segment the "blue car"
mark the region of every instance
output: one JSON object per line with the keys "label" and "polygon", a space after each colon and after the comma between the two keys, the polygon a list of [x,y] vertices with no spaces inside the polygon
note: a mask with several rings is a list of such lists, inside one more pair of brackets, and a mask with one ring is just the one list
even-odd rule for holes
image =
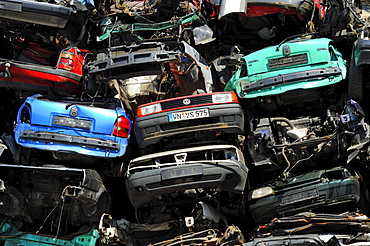
{"label": "blue car", "polygon": [[131,130],[132,122],[123,107],[121,101],[114,99],[107,100],[89,99],[65,99],[51,100],[39,94],[27,98],[18,111],[15,133],[15,141],[24,148],[44,150],[53,152],[53,156],[61,156],[57,154],[76,156],[96,157],[108,159],[124,156],[127,148]]}

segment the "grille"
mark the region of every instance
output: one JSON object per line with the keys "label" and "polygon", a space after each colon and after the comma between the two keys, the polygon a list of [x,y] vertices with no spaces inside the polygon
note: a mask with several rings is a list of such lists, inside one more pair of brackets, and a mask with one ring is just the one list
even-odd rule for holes
{"label": "grille", "polygon": [[221,178],[222,174],[216,174],[212,175],[207,175],[191,177],[178,178],[176,179],[162,181],[153,183],[147,184],[147,186],[149,189],[153,189],[163,187],[179,184],[184,184],[192,182],[197,182],[213,180],[217,180]]}
{"label": "grille", "polygon": [[207,104],[212,103],[212,95],[206,95],[202,96],[198,96],[186,98],[190,100],[190,103],[186,105],[183,102],[184,98],[180,99],[171,100],[163,102],[161,102],[161,104],[162,110],[166,110],[176,108],[187,106],[192,106],[196,105]]}
{"label": "grille", "polygon": [[308,60],[306,52],[305,54],[294,55],[290,56],[277,58],[271,59],[268,60],[268,65],[269,69],[272,69],[284,67],[295,65],[303,64],[308,63]]}
{"label": "grille", "polygon": [[277,206],[276,209],[279,214],[285,214],[290,213],[293,211],[302,210],[302,211],[308,208],[311,208],[316,206],[326,201],[326,195],[324,194],[317,197],[315,198],[302,201],[283,206]]}

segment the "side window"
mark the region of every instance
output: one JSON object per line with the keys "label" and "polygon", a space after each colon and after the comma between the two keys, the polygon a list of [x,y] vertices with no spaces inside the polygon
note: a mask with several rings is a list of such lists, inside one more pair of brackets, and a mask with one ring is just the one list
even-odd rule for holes
{"label": "side window", "polygon": [[241,66],[240,77],[244,77],[248,76],[248,73],[245,61],[244,60]]}
{"label": "side window", "polygon": [[224,149],[220,150],[213,150],[212,153],[212,160],[237,160],[237,156],[236,152],[232,149]]}
{"label": "side window", "polygon": [[235,160],[239,160],[237,158],[237,152],[236,154],[235,150],[231,149],[229,150],[225,150],[225,159]]}
{"label": "side window", "polygon": [[332,46],[329,46],[330,57],[331,61],[338,61],[338,58]]}

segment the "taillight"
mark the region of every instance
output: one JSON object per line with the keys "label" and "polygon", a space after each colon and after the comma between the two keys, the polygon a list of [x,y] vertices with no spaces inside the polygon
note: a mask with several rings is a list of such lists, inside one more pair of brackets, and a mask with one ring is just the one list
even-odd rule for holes
{"label": "taillight", "polygon": [[63,69],[68,71],[72,70],[74,61],[75,59],[75,54],[73,52],[69,51],[62,51],[60,55],[60,62],[59,60],[58,68]]}
{"label": "taillight", "polygon": [[126,138],[129,136],[129,133],[131,125],[129,120],[125,117],[118,117],[115,123],[112,134],[115,136]]}

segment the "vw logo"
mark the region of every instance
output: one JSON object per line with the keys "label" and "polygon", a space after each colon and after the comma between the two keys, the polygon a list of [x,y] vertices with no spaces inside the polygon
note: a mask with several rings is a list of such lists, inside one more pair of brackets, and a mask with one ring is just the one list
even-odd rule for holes
{"label": "vw logo", "polygon": [[76,117],[78,114],[78,108],[76,107],[72,107],[70,110],[69,115],[70,113],[70,116]]}
{"label": "vw logo", "polygon": [[282,49],[283,55],[290,55],[291,52],[289,46],[285,45],[284,47],[283,45],[283,51]]}
{"label": "vw logo", "polygon": [[183,100],[183,104],[188,105],[191,103],[190,99],[187,98]]}

